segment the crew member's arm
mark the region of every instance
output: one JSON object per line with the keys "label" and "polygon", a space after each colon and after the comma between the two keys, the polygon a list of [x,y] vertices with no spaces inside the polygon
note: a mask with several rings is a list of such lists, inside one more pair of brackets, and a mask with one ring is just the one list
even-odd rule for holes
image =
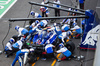
{"label": "crew member's arm", "polygon": [[19,47],[19,49],[22,49],[23,44],[20,40]]}
{"label": "crew member's arm", "polygon": [[47,30],[50,31],[51,31],[55,29],[54,27],[50,29]]}
{"label": "crew member's arm", "polygon": [[9,50],[12,50],[11,45],[8,41],[7,46]]}
{"label": "crew member's arm", "polygon": [[28,54],[29,53],[25,53],[24,56],[24,62],[23,66],[25,66],[27,64]]}
{"label": "crew member's arm", "polygon": [[61,49],[57,51],[54,52],[57,53],[61,53],[62,52]]}

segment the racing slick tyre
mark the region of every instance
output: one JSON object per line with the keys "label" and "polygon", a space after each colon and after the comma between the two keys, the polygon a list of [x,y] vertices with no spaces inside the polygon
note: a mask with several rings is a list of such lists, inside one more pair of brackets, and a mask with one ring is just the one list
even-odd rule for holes
{"label": "racing slick tyre", "polygon": [[68,50],[72,52],[73,52],[75,48],[75,45],[71,40],[67,42],[66,43],[65,48],[66,46]]}

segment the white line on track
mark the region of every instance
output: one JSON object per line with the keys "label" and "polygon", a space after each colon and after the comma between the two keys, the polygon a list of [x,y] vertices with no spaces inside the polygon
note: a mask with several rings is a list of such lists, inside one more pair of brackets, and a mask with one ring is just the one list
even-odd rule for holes
{"label": "white line on track", "polygon": [[96,8],[100,8],[100,7],[96,7]]}
{"label": "white line on track", "polygon": [[0,20],[3,16],[3,14],[4,16],[6,12],[18,1],[16,0],[6,9],[0,17]]}

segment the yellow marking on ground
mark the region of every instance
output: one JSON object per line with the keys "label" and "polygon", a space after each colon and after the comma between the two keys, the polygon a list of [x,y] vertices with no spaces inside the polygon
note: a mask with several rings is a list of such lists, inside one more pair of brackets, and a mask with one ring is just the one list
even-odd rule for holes
{"label": "yellow marking on ground", "polygon": [[55,59],[51,65],[52,66],[54,66],[57,60]]}
{"label": "yellow marking on ground", "polygon": [[[55,59],[51,65],[52,66],[54,66],[57,60]],[[57,59],[61,59],[59,57],[61,53],[60,52],[57,56],[56,55]]]}
{"label": "yellow marking on ground", "polygon": [[34,63],[31,65],[34,66],[36,64]]}
{"label": "yellow marking on ground", "polygon": [[59,57],[61,53],[60,52],[57,56],[57,59]]}
{"label": "yellow marking on ground", "polygon": [[[34,66],[36,64],[34,63],[31,65]],[[39,57],[37,57],[37,60],[39,60]]]}
{"label": "yellow marking on ground", "polygon": [[37,57],[37,60],[39,60],[39,57]]}

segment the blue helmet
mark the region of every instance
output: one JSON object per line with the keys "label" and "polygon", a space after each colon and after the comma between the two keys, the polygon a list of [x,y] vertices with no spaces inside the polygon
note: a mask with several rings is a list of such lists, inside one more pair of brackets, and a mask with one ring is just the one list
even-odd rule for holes
{"label": "blue helmet", "polygon": [[61,42],[59,45],[60,48],[63,48],[64,46],[63,42],[62,44]]}
{"label": "blue helmet", "polygon": [[37,20],[36,19],[35,24],[38,24],[39,22],[39,20]]}
{"label": "blue helmet", "polygon": [[32,11],[29,13],[33,16],[36,14],[34,13],[36,12]]}
{"label": "blue helmet", "polygon": [[18,32],[19,26],[15,26],[15,30],[17,30]]}
{"label": "blue helmet", "polygon": [[16,41],[12,38],[10,38],[9,42],[14,43]]}

